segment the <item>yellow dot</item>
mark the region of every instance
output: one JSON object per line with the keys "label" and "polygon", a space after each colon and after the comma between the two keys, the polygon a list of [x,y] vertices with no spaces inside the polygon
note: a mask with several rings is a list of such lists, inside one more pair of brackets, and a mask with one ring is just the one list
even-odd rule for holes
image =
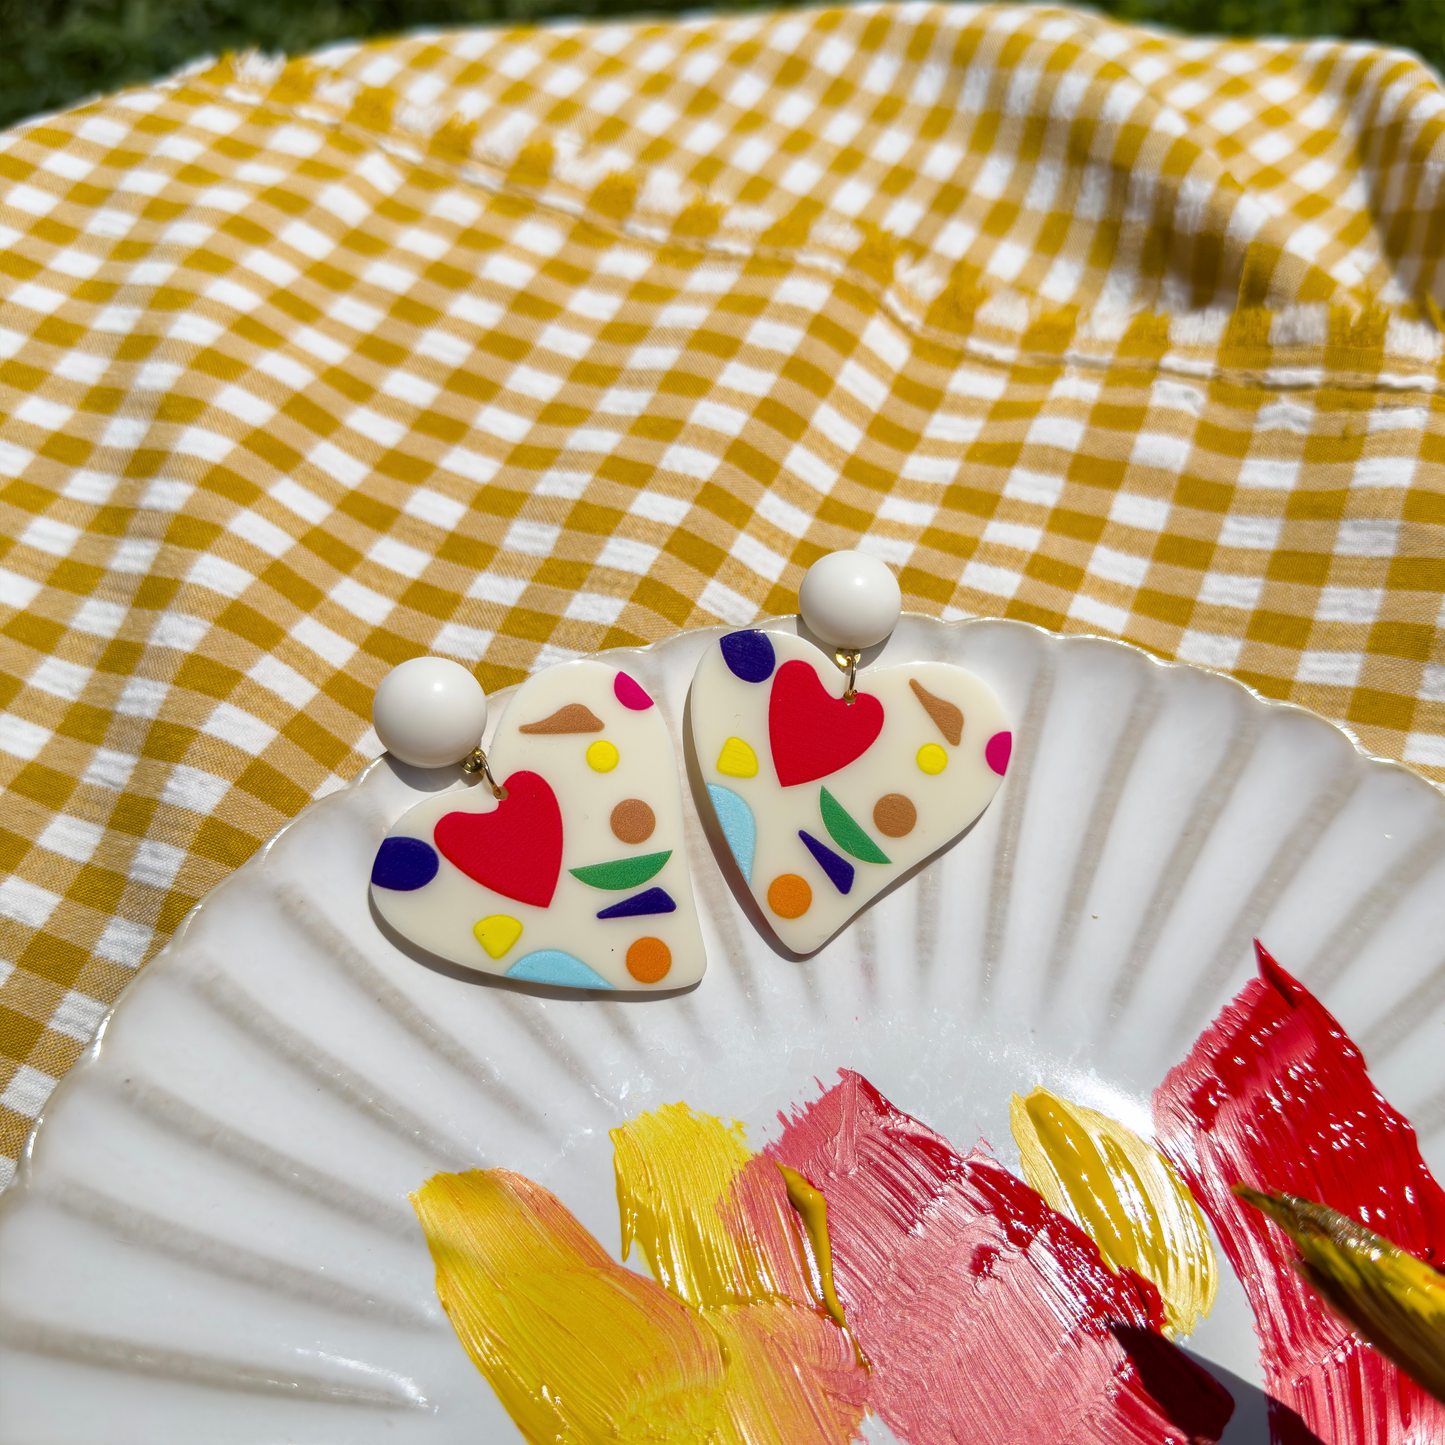
{"label": "yellow dot", "polygon": [[718,772],[724,775],[745,778],[754,777],[758,771],[758,761],[754,750],[742,739],[734,736],[727,739],[720,753],[716,766]]}
{"label": "yellow dot", "polygon": [[476,923],[473,929],[474,935],[492,959],[499,959],[517,942],[523,931],[523,924],[515,918],[507,915],[492,915]]}
{"label": "yellow dot", "polygon": [[941,773],[948,766],[948,755],[942,747],[934,743],[927,743],[920,748],[916,756],[917,765],[925,774],[934,775]]}
{"label": "yellow dot", "polygon": [[585,754],[588,765],[595,771],[602,773],[610,772],[619,762],[619,752],[615,745],[605,740],[598,740],[589,745]]}

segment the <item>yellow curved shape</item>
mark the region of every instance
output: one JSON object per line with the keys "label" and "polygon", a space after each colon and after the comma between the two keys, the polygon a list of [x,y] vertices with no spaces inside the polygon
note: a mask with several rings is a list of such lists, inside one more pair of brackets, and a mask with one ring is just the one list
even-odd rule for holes
{"label": "yellow curved shape", "polygon": [[491,958],[500,959],[513,947],[522,934],[523,926],[519,919],[506,915],[491,915],[475,924],[473,928],[474,936]]}
{"label": "yellow curved shape", "polygon": [[948,766],[948,754],[939,744],[928,743],[920,747],[916,756],[917,765],[926,775],[938,775]]}
{"label": "yellow curved shape", "polygon": [[716,768],[719,773],[728,776],[743,778],[750,778],[756,776],[758,769],[758,761],[754,750],[742,739],[734,736],[727,739],[718,757]]}
{"label": "yellow curved shape", "polygon": [[608,740],[597,740],[590,744],[586,750],[586,761],[591,769],[600,773],[610,772],[616,767],[620,755],[615,745]]}
{"label": "yellow curved shape", "polygon": [[1189,1190],[1166,1159],[1141,1138],[1114,1119],[1036,1088],[1027,1097],[1012,1096],[1011,1129],[1020,1151],[1024,1178],[1052,1207],[1072,1219],[1093,1238],[1106,1262],[1117,1271],[1129,1267],[1156,1284],[1162,1297],[1167,1321],[1165,1333],[1172,1338],[1190,1335],[1199,1317],[1209,1314],[1217,1288],[1218,1266],[1203,1217]]}

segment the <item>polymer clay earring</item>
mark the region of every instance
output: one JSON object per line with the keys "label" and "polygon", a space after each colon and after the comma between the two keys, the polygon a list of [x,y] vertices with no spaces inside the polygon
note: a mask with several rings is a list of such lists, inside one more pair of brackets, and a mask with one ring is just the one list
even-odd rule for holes
{"label": "polymer clay earring", "polygon": [[380,844],[371,875],[371,898],[390,927],[430,952],[467,967],[520,980],[580,990],[671,990],[698,982],[706,967],[704,950],[684,852],[680,786],[672,743],[653,698],[627,673],[591,659],[559,664],[526,680],[511,698],[485,755],[479,745],[487,715],[485,694],[467,669],[443,659],[419,658],[402,664],[384,678],[374,699],[373,720],[379,738],[399,760],[426,768],[459,764],[486,783],[429,797],[405,813]]}
{"label": "polymer clay earring", "polygon": [[801,955],[817,949],[884,888],[966,829],[991,801],[1007,768],[1012,738],[1003,709],[987,683],[959,666],[931,660],[859,671],[861,652],[888,637],[900,616],[901,592],[891,573],[879,560],[860,552],[837,552],[818,560],[805,576],[799,593],[802,618],[814,635],[836,650],[831,656],[790,631],[750,630],[726,634],[704,652],[692,683],[691,720],[697,758],[720,829],[761,913],[787,948]]}

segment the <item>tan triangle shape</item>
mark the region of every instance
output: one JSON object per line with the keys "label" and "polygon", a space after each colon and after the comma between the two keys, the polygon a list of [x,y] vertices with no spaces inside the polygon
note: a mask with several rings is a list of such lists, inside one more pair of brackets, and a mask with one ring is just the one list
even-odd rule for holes
{"label": "tan triangle shape", "polygon": [[588,707],[580,703],[572,703],[566,705],[542,720],[520,726],[519,732],[525,734],[566,734],[593,733],[602,731],[605,725]]}
{"label": "tan triangle shape", "polygon": [[964,725],[964,715],[957,706],[931,693],[916,680],[911,678],[909,686],[947,741],[956,747],[960,742]]}

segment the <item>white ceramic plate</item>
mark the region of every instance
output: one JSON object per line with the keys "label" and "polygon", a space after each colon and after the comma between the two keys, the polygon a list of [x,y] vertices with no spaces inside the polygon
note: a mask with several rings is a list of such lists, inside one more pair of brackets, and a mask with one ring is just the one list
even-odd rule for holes
{"label": "white ceramic plate", "polygon": [[[1266,702],[1232,681],[1106,641],[1054,636],[1021,624],[904,618],[879,661],[935,658],[971,666],[997,691],[1015,726],[1014,758],[1002,789],[975,829],[805,962],[781,957],[756,933],[710,852],[690,789],[684,790],[691,868],[711,964],[697,990],[665,998],[561,998],[426,966],[385,940],[367,907],[367,876],[378,839],[429,788],[462,785],[378,762],[355,785],[314,805],[202,903],[167,949],[129,987],[90,1052],[55,1092],[0,1214],[0,1441],[15,1445],[518,1440],[519,1436],[456,1340],[434,1297],[432,1263],[406,1197],[434,1170],[505,1164],[549,1186],[613,1249],[618,1240],[608,1127],[673,1099],[746,1121],[756,1144],[776,1133],[775,1113],[848,1065],[963,1148],[985,1137],[1012,1166],[1008,1097],[1039,1082],[1148,1130],[1148,1093],[1249,972],[1252,934],[1318,993],[1362,1045],[1377,1083],[1414,1121],[1437,1174],[1445,1160],[1445,799],[1415,774],[1362,755],[1345,734],[1311,713]],[[657,698],[680,751],[687,685],[711,630],[612,655]],[[1248,1312],[1232,1278],[1190,1348],[1247,1380],[1259,1380]],[[1241,1405],[1229,1439],[1259,1439],[1259,1399],[1234,1379]]]}

